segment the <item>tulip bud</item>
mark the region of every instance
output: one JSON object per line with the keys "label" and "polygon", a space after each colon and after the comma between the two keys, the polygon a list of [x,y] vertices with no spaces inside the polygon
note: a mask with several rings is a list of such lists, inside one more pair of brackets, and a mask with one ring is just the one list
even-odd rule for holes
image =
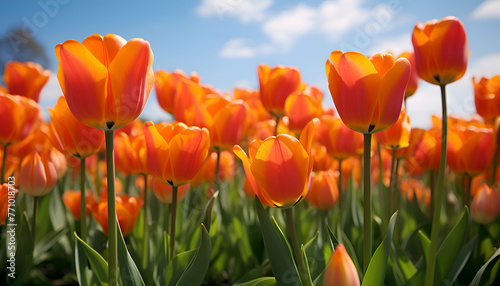
{"label": "tulip bud", "polygon": [[324,274],[323,285],[326,286],[338,285],[347,286],[359,286],[360,282],[358,274],[353,262],[342,244],[339,244],[332,255],[326,269]]}

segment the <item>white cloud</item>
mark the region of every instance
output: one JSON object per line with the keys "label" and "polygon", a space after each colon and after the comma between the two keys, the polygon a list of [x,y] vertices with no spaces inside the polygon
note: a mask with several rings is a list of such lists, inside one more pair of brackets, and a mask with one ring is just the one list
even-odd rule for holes
{"label": "white cloud", "polygon": [[235,82],[234,81],[233,85],[235,88],[248,89],[254,89],[256,88],[255,84],[248,80],[239,80]]}
{"label": "white cloud", "polygon": [[337,40],[346,32],[354,27],[363,23],[369,19],[369,11],[361,7],[361,1],[357,0],[340,0],[338,1],[324,1],[318,8],[318,15],[321,21],[320,29],[326,36],[333,40]]}
{"label": "white cloud", "polygon": [[243,38],[235,38],[228,41],[224,44],[222,48],[219,52],[219,56],[223,58],[251,58],[257,55],[266,54],[272,52],[273,48],[268,44],[253,45],[249,39]]}
{"label": "white cloud", "polygon": [[257,22],[262,21],[265,17],[267,9],[273,4],[273,0],[203,0],[200,5],[195,8],[195,12],[199,15],[205,17],[217,16],[222,19],[227,16],[237,18],[241,23]]}
{"label": "white cloud", "polygon": [[488,0],[482,3],[471,12],[471,17],[474,19],[481,19],[496,18],[500,18],[500,0]]}
{"label": "white cloud", "polygon": [[369,50],[368,54],[371,55],[378,53],[384,53],[391,52],[397,56],[404,52],[409,51],[413,51],[413,47],[411,39],[411,34],[403,34],[395,37],[385,38],[379,38],[374,41],[373,47]]}

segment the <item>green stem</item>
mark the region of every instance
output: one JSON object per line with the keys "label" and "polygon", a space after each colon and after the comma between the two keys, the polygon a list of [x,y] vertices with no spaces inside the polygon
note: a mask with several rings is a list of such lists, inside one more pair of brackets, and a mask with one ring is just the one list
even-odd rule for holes
{"label": "green stem", "polygon": [[117,255],[117,230],[116,201],[115,178],[114,150],[113,139],[113,129],[105,131],[107,174],[107,187],[108,209],[108,239],[109,243],[108,258],[108,276],[109,285],[118,285]]}
{"label": "green stem", "polygon": [[41,197],[36,196],[34,197],[33,198],[33,211],[32,228],[32,232],[33,244],[36,244],[36,228],[37,222],[38,210],[39,198]]}
{"label": "green stem", "polygon": [[364,160],[363,164],[364,196],[364,228],[363,251],[363,269],[365,274],[370,262],[372,254],[372,207],[371,184],[370,162],[371,160],[371,144],[372,134],[364,134]]}
{"label": "green stem", "polygon": [[147,269],[148,256],[149,248],[149,228],[148,207],[148,191],[147,178],[147,174],[143,174],[144,180],[144,192],[143,203],[144,233],[144,245],[143,250],[142,263],[144,267],[144,269]]}
{"label": "green stem", "polygon": [[343,221],[344,201],[344,196],[342,182],[342,159],[338,159],[339,165],[338,167],[339,171],[338,188],[339,198],[338,196],[339,208],[339,214],[338,225],[339,223],[341,229],[343,229]]}
{"label": "green stem", "polygon": [[169,203],[165,204],[164,213],[164,231],[168,231],[169,227],[170,216],[171,208],[171,204],[167,204]]}
{"label": "green stem", "polygon": [[5,146],[4,144],[3,151],[2,165],[1,172],[1,177],[0,184],[6,183],[5,182],[6,165],[7,153],[7,148],[9,144],[6,144]]}
{"label": "green stem", "polygon": [[436,261],[436,254],[439,235],[439,221],[441,210],[444,194],[444,185],[446,161],[447,139],[447,117],[446,96],[445,85],[440,85],[441,90],[442,108],[442,127],[441,150],[441,154],[438,175],[438,183],[436,193],[434,209],[431,233],[431,239],[429,251],[425,283],[425,285],[433,285]]}
{"label": "green stem", "polygon": [[278,128],[280,117],[281,116],[275,116],[275,122],[276,122],[275,126],[274,135],[277,136],[278,134]]}
{"label": "green stem", "polygon": [[130,188],[132,177],[132,175],[131,174],[127,174],[125,178],[124,193],[126,194],[130,194]]}
{"label": "green stem", "polygon": [[490,181],[490,186],[494,186],[493,185],[496,181],[496,175],[498,160],[498,156],[500,145],[500,130],[497,130],[496,134],[496,138],[495,145],[496,145],[495,150],[493,161],[493,168],[492,175]]}
{"label": "green stem", "polygon": [[220,165],[220,157],[221,151],[218,147],[215,148],[217,156],[216,161],[216,165],[214,181],[214,185],[215,191],[219,190],[220,191],[219,177]]}
{"label": "green stem", "polygon": [[468,175],[469,174],[464,174],[463,177],[463,189],[462,187],[463,193],[463,205],[469,207],[470,207],[470,193],[472,180],[472,176]]}
{"label": "green stem", "polygon": [[293,249],[295,258],[298,268],[302,285],[309,285],[309,280],[307,276],[307,271],[304,259],[299,242],[295,226],[294,216],[293,212],[293,208],[286,208],[285,211],[287,223],[287,227],[289,231],[289,236],[290,234]]}
{"label": "green stem", "polygon": [[[397,149],[393,147],[392,150],[391,169],[390,180],[390,184],[388,193],[387,206],[387,221],[389,221],[392,215],[394,209],[393,207],[394,201],[393,203],[394,189],[394,182],[395,176],[396,170],[395,172],[396,160],[396,151]],[[380,169],[381,174],[382,173],[382,169]]]}
{"label": "green stem", "polygon": [[171,212],[170,233],[170,257],[171,261],[174,258],[175,254],[175,243],[176,223],[176,218],[177,200],[177,196],[178,186],[174,185],[172,187],[172,199]]}
{"label": "green stem", "polygon": [[81,197],[80,202],[80,231],[81,239],[86,242],[87,238],[86,212],[86,186],[85,188],[86,172],[85,163],[86,159],[81,157],[80,162],[80,193]]}

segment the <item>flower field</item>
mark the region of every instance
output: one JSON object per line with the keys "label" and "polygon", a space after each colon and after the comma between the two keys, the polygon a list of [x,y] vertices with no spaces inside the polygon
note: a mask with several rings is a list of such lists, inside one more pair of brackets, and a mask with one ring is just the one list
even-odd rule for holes
{"label": "flower field", "polygon": [[[57,78],[63,94],[49,110],[50,118],[43,120],[39,94],[52,73],[35,62],[8,61],[3,77],[6,86],[0,86],[0,244],[0,285],[355,285],[499,285],[500,231],[499,151],[500,141],[500,76],[465,78],[470,53],[467,33],[460,19],[451,16],[416,24],[412,33],[413,50],[398,55],[385,51],[373,55],[336,50],[324,55],[327,92],[305,82],[296,67],[262,64],[256,67],[259,89],[237,89],[224,93],[201,81],[201,75],[153,69],[155,51],[146,39],[94,34],[84,39],[64,39],[53,49],[58,61]],[[430,129],[412,128],[407,101],[423,83],[434,85],[435,97],[441,99],[442,113],[433,117]],[[447,88],[457,81],[473,81],[476,115],[468,119],[447,115]],[[138,119],[148,100],[157,100],[164,112],[172,116],[173,122],[145,122]],[[332,97],[334,108],[323,104],[325,97]],[[148,98],[154,87],[157,98]]]}

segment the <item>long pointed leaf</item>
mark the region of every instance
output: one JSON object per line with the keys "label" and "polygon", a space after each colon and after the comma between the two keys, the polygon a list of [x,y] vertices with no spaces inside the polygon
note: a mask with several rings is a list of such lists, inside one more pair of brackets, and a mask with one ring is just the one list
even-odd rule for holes
{"label": "long pointed leaf", "polygon": [[210,261],[212,249],[209,233],[203,224],[202,225],[201,240],[200,245],[194,258],[186,270],[182,275],[179,280],[177,284],[178,286],[189,285],[201,285],[208,269]]}
{"label": "long pointed leaf", "polygon": [[500,258],[500,248],[496,250],[496,251],[492,256],[480,269],[476,274],[473,280],[470,285],[471,286],[477,286],[484,285],[485,281],[489,278],[489,275],[492,269]]}
{"label": "long pointed leaf", "polygon": [[85,253],[92,269],[94,273],[98,279],[100,283],[107,285],[108,281],[108,264],[100,254],[82,240],[75,232],[74,234],[77,240],[77,243],[82,246]]}
{"label": "long pointed leaf", "polygon": [[133,259],[127,249],[121,230],[117,219],[117,244],[118,264],[120,271],[120,275],[122,282],[124,286],[133,285],[145,285],[140,273]]}

